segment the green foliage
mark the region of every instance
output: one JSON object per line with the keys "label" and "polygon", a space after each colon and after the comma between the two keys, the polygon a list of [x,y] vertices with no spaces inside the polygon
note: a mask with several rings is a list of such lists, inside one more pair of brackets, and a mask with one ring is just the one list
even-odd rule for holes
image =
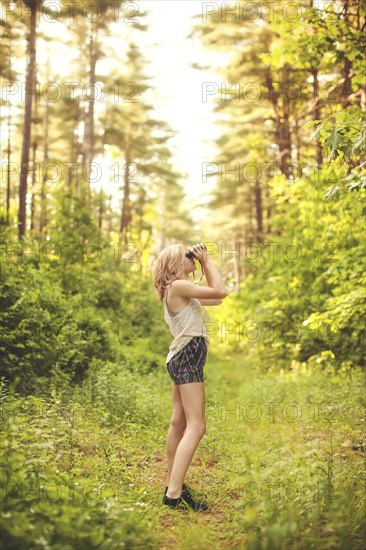
{"label": "green foliage", "polygon": [[4,334],[1,345],[1,351],[4,358],[1,367],[1,374],[8,380],[18,385],[20,391],[27,393],[47,388],[52,380],[61,388],[81,382],[86,375],[92,360],[125,360],[130,370],[142,373],[154,373],[164,361],[171,338],[168,329],[163,330],[161,325],[162,305],[156,298],[151,282],[151,273],[144,274],[132,264],[117,265],[102,244],[97,261],[91,261],[91,256],[85,261],[71,261],[69,256],[53,256],[51,247],[46,239],[26,239],[22,246],[18,245],[12,237],[4,234],[2,246],[3,260],[0,275],[0,297],[2,305],[0,320]]}
{"label": "green foliage", "polygon": [[334,113],[319,124],[312,137],[320,140],[330,163],[317,169],[305,168],[301,176],[291,179],[275,176],[269,184],[275,205],[275,212],[270,221],[271,232],[269,237],[257,245],[258,255],[240,257],[248,274],[239,292],[221,306],[216,319],[224,325],[227,319],[237,327],[235,336],[225,335],[223,345],[230,349],[243,349],[262,360],[268,369],[274,363],[287,364],[292,360],[315,361],[322,366],[325,356],[329,362],[339,366],[343,364],[365,365],[365,316],[366,312],[365,277],[365,228],[366,167],[360,160],[365,149],[365,116],[356,104]]}
{"label": "green foliage", "polygon": [[[316,138],[320,140],[324,148],[324,152],[327,156],[329,161],[333,161],[339,157],[347,162],[358,159],[363,157],[366,151],[366,116],[359,106],[353,105],[344,110],[334,113],[318,124],[317,128],[310,138],[311,139]],[[307,123],[308,126],[317,123],[315,121]]]}
{"label": "green foliage", "polygon": [[[66,243],[71,243],[75,245],[80,244],[94,243],[98,242],[99,234],[95,219],[87,208],[84,197],[80,198],[73,190],[66,190],[60,185],[60,189],[54,193],[55,211],[55,219],[50,228],[50,233],[51,241],[55,246],[59,245],[61,247]],[[80,254],[79,249],[75,248],[67,255],[68,263],[80,262]]]}
{"label": "green foliage", "polygon": [[[122,74],[117,64],[107,75],[95,74],[108,101],[94,119],[93,154],[120,166],[129,161],[139,170],[128,190],[126,173],[117,173],[130,219],[125,236],[139,242],[141,256],[131,263],[120,259],[109,242],[121,220],[105,190],[80,189],[80,165],[72,177],[64,172],[57,190],[50,186],[53,169],[32,186],[32,238],[16,242],[14,204],[10,205],[9,228],[4,213],[0,213],[2,257],[0,279],[2,341],[1,390],[3,441],[0,462],[3,530],[0,548],[112,549],[116,548],[235,548],[261,549],[363,548],[364,406],[365,281],[365,163],[361,162],[365,151],[364,76],[364,5],[346,3],[337,15],[332,6],[303,7],[299,20],[284,16],[282,1],[273,20],[264,6],[260,22],[226,20],[218,12],[198,29],[205,45],[229,54],[221,73],[223,84],[253,84],[260,93],[255,100],[248,95],[215,98],[223,129],[216,162],[224,171],[214,192],[206,227],[210,239],[258,244],[259,256],[242,257],[235,278],[242,287],[213,312],[223,331],[212,335],[206,374],[208,432],[190,472],[199,479],[213,505],[213,512],[197,519],[179,515],[168,519],[160,495],[166,465],[162,460],[171,405],[171,384],[164,362],[171,336],[162,319],[162,304],[156,300],[150,274],[143,270],[150,264],[151,231],[161,243],[174,239],[186,240],[193,230],[189,212],[183,205],[184,193],[168,147],[170,127],[151,118],[152,107],[141,97],[137,103],[115,102],[115,86],[138,81],[141,93],[149,89],[142,55],[132,41],[116,41],[113,2],[97,1],[104,16],[95,24],[79,16],[72,27],[81,50],[79,81],[92,50],[84,39],[92,30],[97,60],[117,58],[112,44],[125,45],[118,53],[126,57]],[[88,102],[62,100],[61,107],[39,103],[32,130],[34,162],[48,156],[53,166],[85,157],[79,126]],[[22,30],[11,13],[16,30],[8,49],[16,59]],[[302,413],[296,422],[284,414],[299,403]],[[39,83],[53,77],[40,67],[37,76]],[[15,160],[20,135],[9,141]],[[15,104],[10,111],[14,128],[19,128]],[[47,117],[47,136],[38,128],[43,116]],[[11,204],[16,197],[10,175]],[[230,168],[239,163],[239,179]],[[297,178],[290,163],[299,164]],[[100,48],[108,35],[107,51]]]}
{"label": "green foliage", "polygon": [[[156,422],[157,414],[159,417],[159,404],[154,389],[158,379],[157,364],[153,372],[144,373],[139,364],[129,367],[135,360],[135,355],[118,363],[104,362],[95,359],[90,366],[87,376],[76,392],[84,402],[101,403],[106,411],[108,411],[112,420],[126,421],[138,426],[147,426]],[[160,373],[162,364],[160,360]]]}
{"label": "green foliage", "polygon": [[154,350],[154,344],[153,339],[145,338],[139,338],[137,344],[134,346],[129,346],[125,352],[126,361],[130,369],[141,374],[146,374],[150,373],[153,375],[164,363],[164,359],[161,354]]}
{"label": "green foliage", "polygon": [[[117,478],[112,484],[85,471],[85,462],[82,450],[84,446],[82,423],[88,422],[88,438],[95,432],[96,424],[87,409],[76,403],[66,403],[53,389],[48,397],[40,398],[31,396],[23,398],[7,392],[7,387],[2,383],[2,426],[7,436],[3,439],[1,459],[2,527],[1,548],[87,549],[91,548],[106,549],[147,547],[156,548],[150,522],[146,517],[138,495],[127,494],[118,487]],[[100,409],[100,424],[102,431],[103,409]]]}
{"label": "green foliage", "polygon": [[[318,172],[316,181],[313,174],[299,178],[291,184],[278,180],[273,182],[273,193],[278,196],[277,213],[273,220],[273,228],[281,228],[281,234],[258,247],[259,258],[245,258],[249,274],[239,292],[223,303],[216,315],[218,321],[224,323],[229,318],[231,324],[237,323],[236,337],[228,333],[223,344],[227,347],[250,350],[269,367],[273,362],[288,363],[292,359],[305,361],[322,352],[331,351],[336,364],[341,365],[343,361],[362,366],[365,361],[363,343],[365,336],[365,274],[364,269],[365,247],[365,228],[364,203],[366,192],[364,188],[351,193],[341,185],[338,197],[340,201],[324,199],[324,184],[333,178],[342,178],[340,171],[333,173],[328,168]],[[280,202],[284,192],[290,197],[289,202]]]}
{"label": "green foliage", "polygon": [[40,271],[25,261],[20,263],[4,262],[1,267],[0,280],[0,295],[2,306],[0,317],[3,333],[1,346],[2,360],[1,373],[8,381],[17,381],[24,392],[30,393],[42,385],[47,386],[54,373],[61,373],[69,381],[77,381],[83,378],[92,357],[109,358],[113,357],[112,342],[112,334],[107,322],[97,312],[80,293],[70,297],[65,295],[51,270]]}
{"label": "green foliage", "polygon": [[167,464],[160,458],[165,448],[171,401],[171,387],[165,372],[154,376],[131,373],[124,363],[93,361],[86,378],[71,396],[52,388],[43,396],[19,396],[1,382],[1,425],[4,434],[0,459],[1,511],[3,523],[1,548],[92,548],[109,549],[162,548],[173,542],[176,548],[196,548],[198,539],[202,550],[243,547],[253,550],[277,548],[350,548],[363,549],[364,517],[364,462],[363,423],[365,402],[364,389],[365,374],[361,369],[345,365],[337,370],[324,359],[322,366],[292,361],[289,369],[276,368],[264,374],[261,363],[239,354],[218,355],[212,350],[206,367],[206,418],[207,430],[190,468],[188,483],[208,500],[211,512],[197,516],[167,510],[161,503]]}

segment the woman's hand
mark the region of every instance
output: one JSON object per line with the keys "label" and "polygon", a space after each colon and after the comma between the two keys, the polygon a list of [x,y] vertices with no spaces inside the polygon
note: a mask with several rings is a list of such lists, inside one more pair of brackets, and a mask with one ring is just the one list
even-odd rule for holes
{"label": "woman's hand", "polygon": [[199,243],[194,245],[193,245],[191,249],[190,249],[201,264],[206,264],[209,259],[206,247],[202,244],[204,243]]}

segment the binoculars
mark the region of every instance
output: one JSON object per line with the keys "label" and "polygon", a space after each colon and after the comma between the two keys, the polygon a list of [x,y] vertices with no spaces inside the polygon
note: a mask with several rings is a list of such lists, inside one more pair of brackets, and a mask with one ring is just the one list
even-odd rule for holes
{"label": "binoculars", "polygon": [[[193,255],[195,254],[191,251],[186,251],[185,256],[192,260],[198,259]],[[204,247],[206,251],[207,249],[206,247],[203,243],[203,247]]]}

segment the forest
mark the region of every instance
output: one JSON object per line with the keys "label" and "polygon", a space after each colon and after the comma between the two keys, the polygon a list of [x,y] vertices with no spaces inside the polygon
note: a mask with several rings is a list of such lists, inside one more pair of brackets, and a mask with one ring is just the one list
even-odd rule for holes
{"label": "forest", "polygon": [[[142,549],[214,550],[234,548],[253,550],[362,549],[366,538],[365,495],[365,367],[366,63],[366,6],[362,0],[275,2],[204,2],[200,0],[93,0],[6,0],[0,3],[1,52],[0,65],[1,182],[0,207],[1,428],[1,549],[99,550]],[[222,304],[202,309],[211,344],[205,370],[207,431],[194,456],[187,480],[206,495],[211,511],[200,514],[182,514],[161,505],[166,473],[166,435],[171,413],[171,386],[164,361],[172,338],[153,284],[154,265],[162,248],[177,242],[186,248],[203,241],[229,292]],[[173,122],[158,115],[157,102],[168,93],[152,80],[148,42],[154,40],[150,11],[162,14],[161,37],[188,12],[191,26],[182,46],[197,56],[190,69],[201,79],[196,99],[204,109],[210,104],[218,137],[207,136],[216,154],[201,154],[193,199],[187,195],[187,176],[175,158],[178,130]],[[190,108],[189,101],[175,107],[185,118]],[[175,85],[190,87],[183,78]]]}

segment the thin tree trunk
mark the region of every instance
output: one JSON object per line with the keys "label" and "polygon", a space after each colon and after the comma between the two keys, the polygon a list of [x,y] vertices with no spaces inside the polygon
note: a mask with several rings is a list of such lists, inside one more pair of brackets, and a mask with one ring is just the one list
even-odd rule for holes
{"label": "thin tree trunk", "polygon": [[143,186],[141,186],[139,190],[139,196],[136,205],[136,209],[135,209],[138,220],[136,223],[137,227],[137,238],[139,243],[143,242],[142,241],[143,219],[144,208],[146,197],[146,192]]}
{"label": "thin tree trunk", "polygon": [[341,103],[343,109],[349,106],[351,102],[349,98],[352,93],[352,88],[350,75],[352,66],[351,61],[345,57],[342,73],[344,80],[341,91],[340,103]]}
{"label": "thin tree trunk", "polygon": [[112,195],[109,195],[108,204],[108,228],[109,234],[111,233],[112,229]]}
{"label": "thin tree trunk", "polygon": [[[31,192],[30,215],[30,229],[31,231],[35,229],[36,210],[37,182],[36,173],[37,175],[37,166],[36,162],[37,152],[37,147],[38,145],[35,137],[34,136],[32,146],[32,165],[31,188]],[[34,105],[34,117],[37,121],[38,111],[38,105],[37,100]],[[35,67],[35,71],[37,74],[37,64]],[[35,79],[36,83],[37,81],[36,77]]]}
{"label": "thin tree trunk", "polygon": [[262,197],[262,193],[260,185],[260,181],[256,178],[255,185],[255,208],[256,212],[257,230],[257,242],[263,242],[263,218]]}
{"label": "thin tree trunk", "polygon": [[[41,190],[40,221],[40,233],[43,233],[44,228],[47,222],[46,203],[47,176],[47,170],[43,170],[42,177]],[[48,141],[49,131],[49,109],[48,102],[46,102],[46,106],[44,124],[44,155],[43,153],[44,166],[46,166],[49,161],[49,145]]]}
{"label": "thin tree trunk", "polygon": [[297,117],[295,120],[295,134],[296,152],[297,168],[297,172],[296,176],[300,178],[302,174],[301,159],[301,147],[300,130],[299,121]]}
{"label": "thin tree trunk", "polygon": [[[7,104],[8,109],[7,118],[7,129],[8,133],[7,138],[7,159],[6,182],[6,225],[9,226],[10,224],[10,208],[11,186],[11,139],[12,107],[10,97],[8,97]],[[8,39],[8,77],[9,81],[13,81],[12,70],[12,48],[11,50],[12,42],[11,43],[12,37],[10,27],[10,25],[4,25],[6,29],[3,36]],[[4,75],[5,77],[5,70]]]}
{"label": "thin tree trunk", "polygon": [[121,222],[120,231],[121,235],[125,240],[125,245],[127,242],[127,234],[129,226],[131,222],[130,199],[130,184],[129,180],[130,176],[129,172],[130,160],[130,155],[129,144],[127,144],[125,154],[124,184],[124,192],[122,208]]}
{"label": "thin tree trunk", "polygon": [[35,207],[36,185],[36,158],[37,144],[35,140],[32,145],[32,172],[31,193],[30,216],[30,230],[32,231],[35,226]]}
{"label": "thin tree trunk", "polygon": [[25,236],[26,228],[26,210],[27,182],[29,162],[29,153],[31,137],[31,128],[32,106],[34,89],[36,57],[36,15],[38,1],[24,3],[30,8],[30,16],[29,33],[27,39],[28,61],[26,74],[25,91],[26,89],[23,133],[23,138],[21,160],[21,168],[19,190],[18,232],[20,240]]}
{"label": "thin tree trunk", "polygon": [[90,50],[89,59],[89,89],[90,91],[88,105],[88,110],[85,115],[84,138],[84,149],[83,153],[84,173],[87,174],[86,187],[88,202],[88,208],[91,209],[91,196],[90,181],[91,163],[94,157],[94,119],[95,95],[96,73],[96,65],[98,58],[95,48],[94,24],[91,28],[89,52]]}
{"label": "thin tree trunk", "polygon": [[265,192],[265,200],[267,207],[266,212],[267,216],[266,220],[267,222],[266,226],[267,224],[266,234],[270,234],[271,232],[270,223],[271,214],[272,216],[271,204],[270,187],[269,187],[267,178],[266,177]]}
{"label": "thin tree trunk", "polygon": [[[319,103],[319,92],[318,73],[318,69],[312,68],[311,72],[313,79],[313,98],[315,106],[314,111],[314,117],[313,115],[314,120],[320,120],[321,116],[321,111]],[[318,168],[323,164],[322,145],[320,141],[316,139],[316,157]]]}
{"label": "thin tree trunk", "polygon": [[278,122],[278,126],[277,137],[279,149],[279,159],[281,173],[288,179],[291,174],[291,137],[289,123],[289,103],[284,96],[283,115],[282,119]]}
{"label": "thin tree trunk", "polygon": [[[248,272],[248,263],[245,259],[248,258],[249,250],[249,244],[247,231],[244,228],[243,236],[239,235],[239,252],[240,254],[242,245],[244,245],[244,248],[239,259],[237,269],[237,276],[236,289],[239,290],[240,288],[241,280],[245,280],[247,276]],[[240,262],[240,257],[244,258],[241,266]],[[241,241],[241,236],[243,239],[243,244]]]}
{"label": "thin tree trunk", "polygon": [[[43,170],[42,173],[41,183],[40,202],[40,221],[39,228],[41,235],[47,222],[46,205],[47,174],[47,170]],[[44,140],[43,161],[45,167],[49,161],[49,103],[47,100],[45,105],[44,124]],[[50,75],[50,65],[49,50],[48,48],[47,65],[47,74],[46,72],[47,81],[49,81]]]}
{"label": "thin tree trunk", "polygon": [[240,265],[240,255],[241,245],[240,238],[239,236],[238,248],[237,252],[234,256],[234,285],[235,291],[239,291],[240,289],[241,278]]}
{"label": "thin tree trunk", "polygon": [[102,228],[103,222],[103,195],[102,188],[99,193],[99,200],[98,219],[98,227],[101,231]]}
{"label": "thin tree trunk", "polygon": [[276,126],[274,134],[279,151],[279,165],[281,173],[285,175],[288,178],[291,172],[290,162],[291,160],[291,137],[289,125],[289,102],[283,92],[283,106],[282,113],[279,105],[278,98],[278,94],[274,89],[272,76],[269,68],[266,72],[266,85],[268,89],[268,98],[272,105],[273,109],[275,122]]}
{"label": "thin tree trunk", "polygon": [[9,226],[10,224],[10,206],[11,184],[11,169],[10,171],[11,161],[11,103],[8,99],[8,129],[7,152],[7,180],[6,203],[6,225]]}

